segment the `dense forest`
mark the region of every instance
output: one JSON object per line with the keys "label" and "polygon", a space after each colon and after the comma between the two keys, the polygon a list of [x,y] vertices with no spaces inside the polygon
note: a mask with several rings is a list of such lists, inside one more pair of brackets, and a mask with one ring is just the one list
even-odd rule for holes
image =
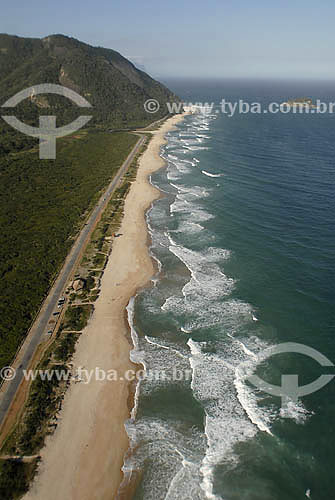
{"label": "dense forest", "polygon": [[74,236],[83,221],[83,216],[96,202],[102,189],[114,175],[136,141],[137,136],[126,133],[110,133],[92,130],[79,132],[73,137],[65,138],[57,141],[57,160],[39,160],[38,149],[32,140],[20,134],[13,134],[6,129],[0,140],[0,277],[1,281],[0,302],[0,366],[9,365],[18,346],[26,334],[27,330],[72,244]]}

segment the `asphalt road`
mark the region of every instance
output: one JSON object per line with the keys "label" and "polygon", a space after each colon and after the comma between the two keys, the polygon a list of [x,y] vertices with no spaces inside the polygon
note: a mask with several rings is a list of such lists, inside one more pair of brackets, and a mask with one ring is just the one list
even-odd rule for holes
{"label": "asphalt road", "polygon": [[125,174],[134,158],[145,141],[145,137],[141,136],[131,152],[109,185],[107,189],[98,202],[75,242],[56,280],[44,302],[38,315],[29,333],[16,358],[20,364],[16,370],[16,374],[12,381],[4,382],[3,390],[0,396],[0,426],[1,426],[14,399],[16,393],[23,379],[23,370],[27,370],[39,344],[42,340],[46,341],[46,334],[48,322],[53,318],[53,312],[61,310],[57,308],[58,302],[63,293],[64,289],[75,270],[78,259],[86,244],[90,235],[94,228],[97,221],[104,210],[108,202],[110,197],[116,188],[122,176]]}

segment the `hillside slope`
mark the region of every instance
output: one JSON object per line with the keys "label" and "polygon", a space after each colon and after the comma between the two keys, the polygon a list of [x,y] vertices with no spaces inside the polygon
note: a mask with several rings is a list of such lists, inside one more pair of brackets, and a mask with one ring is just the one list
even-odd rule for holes
{"label": "hillside slope", "polygon": [[[23,38],[0,33],[0,105],[9,98],[25,88],[42,83],[55,83],[71,88],[87,99],[92,105],[94,118],[90,124],[104,125],[115,128],[125,128],[145,125],[167,114],[166,102],[178,100],[175,95],[164,86],[136,67],[129,61],[116,51],[99,47],[94,47],[63,35],[52,35],[42,39]],[[49,111],[56,111],[58,124],[67,123],[78,115],[78,109],[65,98],[45,95],[38,97],[32,102],[25,102],[18,106],[16,116],[28,117],[28,122],[35,123],[39,114],[53,114]],[[152,115],[144,111],[144,102],[151,97],[160,103],[160,111]]]}

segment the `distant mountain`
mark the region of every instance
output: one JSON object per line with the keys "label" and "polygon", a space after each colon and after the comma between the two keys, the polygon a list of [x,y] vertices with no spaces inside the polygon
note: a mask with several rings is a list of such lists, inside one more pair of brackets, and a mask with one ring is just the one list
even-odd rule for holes
{"label": "distant mountain", "polygon": [[[89,124],[102,125],[115,128],[124,128],[145,125],[167,114],[166,101],[180,101],[175,95],[164,86],[136,67],[128,60],[116,51],[99,47],[94,47],[63,35],[52,35],[42,39],[18,37],[0,33],[0,105],[21,90],[42,83],[56,83],[72,89],[87,99],[93,107],[89,114],[93,114],[94,118]],[[78,115],[78,110],[67,98],[45,95],[31,99],[19,106],[17,116],[22,115],[33,123],[40,114],[57,114],[57,124],[67,123]],[[149,99],[156,99],[160,104],[160,111],[154,114],[148,114],[144,109],[144,102]]]}

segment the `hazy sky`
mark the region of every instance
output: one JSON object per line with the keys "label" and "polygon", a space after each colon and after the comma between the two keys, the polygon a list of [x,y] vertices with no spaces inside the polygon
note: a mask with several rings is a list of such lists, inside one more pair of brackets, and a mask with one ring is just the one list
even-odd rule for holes
{"label": "hazy sky", "polygon": [[131,0],[15,0],[3,1],[1,7],[0,31],[21,36],[41,37],[55,33],[63,33],[89,43],[115,49],[125,56],[143,64],[148,72],[157,77],[193,76],[206,77],[278,77],[335,79],[335,31],[334,26],[335,0],[275,0]]}

